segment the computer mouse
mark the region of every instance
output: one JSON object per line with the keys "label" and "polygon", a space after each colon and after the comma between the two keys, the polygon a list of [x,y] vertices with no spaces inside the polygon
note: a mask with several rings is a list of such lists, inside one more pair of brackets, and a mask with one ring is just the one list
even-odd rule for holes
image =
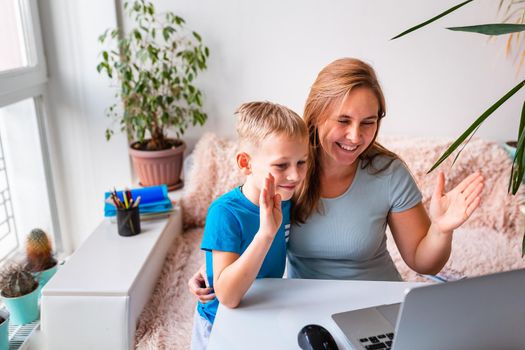
{"label": "computer mouse", "polygon": [[313,324],[304,326],[299,332],[298,335],[298,342],[301,349],[306,350],[338,350],[338,347],[334,339],[330,333],[323,327],[319,325]]}

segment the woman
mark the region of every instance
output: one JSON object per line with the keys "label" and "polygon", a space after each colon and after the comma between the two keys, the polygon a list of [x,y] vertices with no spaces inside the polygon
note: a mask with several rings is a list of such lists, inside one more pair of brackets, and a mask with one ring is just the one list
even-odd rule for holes
{"label": "woman", "polygon": [[[293,210],[294,225],[291,230],[288,246],[288,276],[294,278],[390,280],[397,281],[402,280],[387,250],[385,229],[388,224],[401,256],[408,266],[418,273],[434,274],[440,271],[450,256],[453,230],[465,222],[479,204],[483,185],[483,178],[478,171],[470,175],[448,193],[444,192],[444,175],[440,172],[430,207],[430,218],[421,202],[422,196],[404,163],[394,154],[375,141],[386,110],[384,97],[373,68],[358,59],[345,58],[334,61],[321,71],[313,85],[305,105],[304,118],[309,130],[310,156],[311,162],[304,185],[297,196]],[[204,282],[199,272],[189,281],[189,289],[203,301],[214,298],[208,288],[198,288]]]}

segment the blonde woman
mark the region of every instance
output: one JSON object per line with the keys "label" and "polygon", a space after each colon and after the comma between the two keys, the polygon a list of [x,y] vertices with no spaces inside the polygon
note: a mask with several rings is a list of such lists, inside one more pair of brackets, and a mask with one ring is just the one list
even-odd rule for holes
{"label": "blonde woman", "polygon": [[[402,257],[408,266],[418,273],[434,274],[440,271],[450,256],[453,231],[465,221],[479,205],[484,182],[480,172],[475,172],[446,194],[444,175],[440,172],[428,214],[421,202],[422,196],[406,165],[394,154],[376,142],[382,118],[386,115],[385,99],[373,68],[364,62],[354,58],[344,58],[335,61],[322,69],[312,87],[306,103],[303,117],[308,127],[310,164],[303,186],[295,197],[292,212],[293,223],[287,248],[289,278],[382,280],[400,281],[401,278],[387,250],[385,229],[388,225]],[[214,297],[210,288],[201,288],[204,279],[198,271],[188,283],[191,290],[202,302]]]}

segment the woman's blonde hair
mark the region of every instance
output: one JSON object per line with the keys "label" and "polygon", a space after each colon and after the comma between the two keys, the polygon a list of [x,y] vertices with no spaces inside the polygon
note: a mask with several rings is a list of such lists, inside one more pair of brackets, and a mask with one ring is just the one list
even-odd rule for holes
{"label": "woman's blonde hair", "polygon": [[327,110],[338,102],[342,102],[354,88],[363,87],[370,89],[376,95],[379,105],[378,115],[379,117],[377,130],[370,145],[359,157],[362,161],[362,168],[370,167],[375,174],[387,169],[391,162],[378,169],[373,169],[373,159],[379,155],[385,155],[393,161],[398,157],[375,141],[378,133],[381,119],[385,116],[386,112],[385,98],[373,68],[366,63],[354,58],[342,58],[331,63],[322,69],[311,88],[305,107],[303,118],[308,128],[309,146],[309,165],[306,178],[301,187],[296,193],[292,215],[293,222],[304,223],[315,211],[321,212],[320,202],[321,192],[320,179],[322,172],[320,159],[322,150],[319,138],[318,127],[328,119]]}

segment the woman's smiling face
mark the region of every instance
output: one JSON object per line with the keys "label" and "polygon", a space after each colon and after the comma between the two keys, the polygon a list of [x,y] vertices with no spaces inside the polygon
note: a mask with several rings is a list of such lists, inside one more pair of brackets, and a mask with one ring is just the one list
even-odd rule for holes
{"label": "woman's smiling face", "polygon": [[328,114],[325,121],[320,124],[318,128],[320,141],[323,151],[322,155],[328,162],[340,165],[351,165],[355,163],[358,158],[369,146],[374,139],[377,131],[379,118],[378,114],[379,110],[379,103],[377,97],[371,89],[364,87],[359,87],[351,90],[344,100],[339,104],[335,104],[327,110]]}

